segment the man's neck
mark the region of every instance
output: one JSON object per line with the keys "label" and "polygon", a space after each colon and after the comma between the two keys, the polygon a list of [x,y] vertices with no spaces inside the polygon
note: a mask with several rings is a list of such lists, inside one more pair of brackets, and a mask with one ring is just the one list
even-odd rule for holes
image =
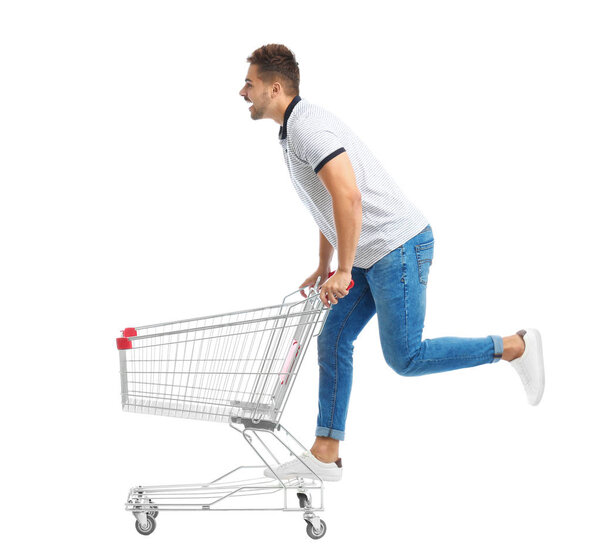
{"label": "man's neck", "polygon": [[296,96],[292,96],[290,97],[283,97],[278,103],[275,110],[275,116],[271,117],[282,127],[284,120],[285,112],[287,108],[291,102]]}

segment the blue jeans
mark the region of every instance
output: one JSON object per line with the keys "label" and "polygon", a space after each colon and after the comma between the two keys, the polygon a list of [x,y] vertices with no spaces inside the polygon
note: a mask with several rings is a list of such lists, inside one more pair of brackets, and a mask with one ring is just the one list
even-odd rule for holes
{"label": "blue jeans", "polygon": [[319,409],[316,434],[344,441],[347,414],[352,382],[354,341],[371,318],[377,313],[381,345],[386,362],[397,373],[404,376],[414,376],[472,367],[500,361],[503,351],[502,337],[495,335],[479,338],[444,337],[422,340],[426,305],[426,288],[434,250],[434,236],[429,225],[417,235],[385,256],[368,269],[353,267],[351,273],[355,284],[348,294],[332,306],[318,340],[319,386]]}

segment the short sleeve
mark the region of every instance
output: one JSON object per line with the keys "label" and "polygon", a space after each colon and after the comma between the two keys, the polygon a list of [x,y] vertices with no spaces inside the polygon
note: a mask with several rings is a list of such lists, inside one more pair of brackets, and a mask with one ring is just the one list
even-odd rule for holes
{"label": "short sleeve", "polygon": [[336,134],[325,125],[308,121],[295,123],[297,125],[291,133],[289,139],[291,142],[293,150],[300,159],[306,162],[318,173],[323,166],[329,161],[341,153],[345,151],[340,139]]}

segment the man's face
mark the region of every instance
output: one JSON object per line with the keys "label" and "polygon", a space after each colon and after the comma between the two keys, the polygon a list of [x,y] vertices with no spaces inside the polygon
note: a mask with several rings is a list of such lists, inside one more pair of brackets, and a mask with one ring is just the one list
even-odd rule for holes
{"label": "man's face", "polygon": [[254,120],[265,118],[265,113],[269,107],[271,102],[270,91],[270,87],[261,80],[258,76],[256,66],[252,63],[249,67],[244,86],[239,93],[247,102],[252,103],[249,109],[251,118]]}

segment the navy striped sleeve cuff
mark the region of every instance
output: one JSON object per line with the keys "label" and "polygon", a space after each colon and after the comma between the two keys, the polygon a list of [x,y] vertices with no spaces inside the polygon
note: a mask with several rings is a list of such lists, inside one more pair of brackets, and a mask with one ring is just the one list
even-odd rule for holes
{"label": "navy striped sleeve cuff", "polygon": [[346,151],[344,147],[341,147],[330,154],[323,159],[314,169],[315,173],[318,173],[325,164],[338,155]]}

